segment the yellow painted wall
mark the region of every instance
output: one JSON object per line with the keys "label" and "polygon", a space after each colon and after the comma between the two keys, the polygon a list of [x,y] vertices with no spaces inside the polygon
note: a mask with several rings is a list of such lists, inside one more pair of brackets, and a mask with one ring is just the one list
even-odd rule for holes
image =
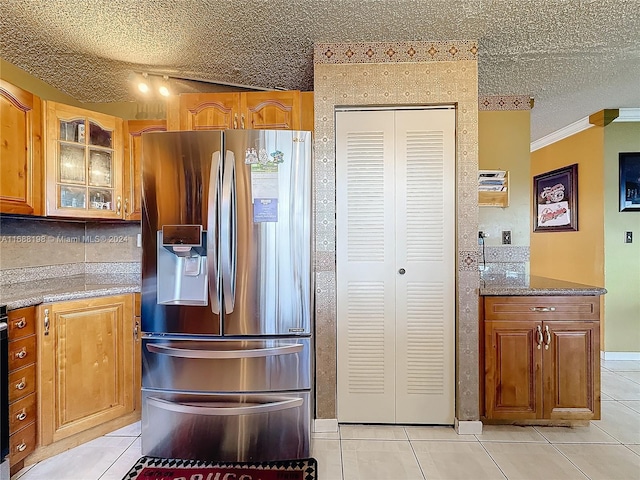
{"label": "yellow painted wall", "polygon": [[488,246],[501,245],[501,231],[510,230],[512,234],[512,245],[529,246],[530,236],[530,110],[519,110],[517,111],[478,111],[479,161],[478,169],[493,170],[507,170],[509,174],[509,206],[505,208],[497,207],[479,207],[479,230],[489,234],[484,243]]}
{"label": "yellow painted wall", "polygon": [[[608,292],[604,297],[605,339],[603,349],[607,352],[640,352],[640,211],[619,212],[619,152],[640,152],[640,122],[614,122],[604,128],[604,143],[605,213],[605,286]],[[633,244],[624,243],[624,234],[627,230],[633,232]]]}
{"label": "yellow painted wall", "polygon": [[586,130],[531,153],[531,177],[543,173],[576,163],[578,164],[578,232],[534,232],[531,227],[530,248],[530,274],[597,286],[604,286],[604,168],[603,164],[604,128],[595,126]]}

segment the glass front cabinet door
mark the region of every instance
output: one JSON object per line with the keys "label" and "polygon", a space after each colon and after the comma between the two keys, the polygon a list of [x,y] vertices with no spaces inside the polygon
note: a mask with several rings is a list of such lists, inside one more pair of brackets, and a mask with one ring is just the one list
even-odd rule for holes
{"label": "glass front cabinet door", "polygon": [[46,115],[47,143],[46,166],[46,215],[56,216],[92,218],[123,218],[122,119],[53,102],[47,102]]}

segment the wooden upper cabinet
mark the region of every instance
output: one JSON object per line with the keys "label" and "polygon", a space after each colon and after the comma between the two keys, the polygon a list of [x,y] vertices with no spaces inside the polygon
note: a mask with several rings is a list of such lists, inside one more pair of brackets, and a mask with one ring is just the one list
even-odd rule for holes
{"label": "wooden upper cabinet", "polygon": [[168,103],[167,111],[167,124],[169,130],[214,130],[237,129],[278,129],[297,130],[301,128],[301,93],[297,91],[262,91],[258,92],[226,93],[181,94],[178,99]]}
{"label": "wooden upper cabinet", "polygon": [[300,91],[269,91],[267,92],[250,92],[241,94],[241,124],[240,128],[257,129],[299,130],[301,123]]}
{"label": "wooden upper cabinet", "polygon": [[46,128],[45,132],[46,152],[45,156],[46,176],[46,214],[52,216],[112,219],[124,219],[122,139],[123,139],[123,121],[119,118],[54,102],[46,102],[45,118]]}
{"label": "wooden upper cabinet", "polygon": [[166,131],[167,128],[165,120],[130,120],[124,123],[124,191],[123,212],[125,220],[141,220],[141,202],[142,204],[141,188],[142,134],[147,132]]}
{"label": "wooden upper cabinet", "polygon": [[9,213],[33,215],[42,215],[42,100],[35,95],[0,79],[0,213]]}

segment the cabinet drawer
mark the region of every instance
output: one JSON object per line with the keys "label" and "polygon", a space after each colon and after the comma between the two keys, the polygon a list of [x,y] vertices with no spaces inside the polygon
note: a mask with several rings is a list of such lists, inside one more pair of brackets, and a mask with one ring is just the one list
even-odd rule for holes
{"label": "cabinet drawer", "polygon": [[9,432],[14,433],[31,423],[35,422],[36,418],[36,394],[33,393],[13,403],[9,407]]}
{"label": "cabinet drawer", "polygon": [[24,459],[28,455],[34,451],[36,444],[36,424],[34,423],[27,426],[14,434],[10,435],[10,464],[14,465]]}
{"label": "cabinet drawer", "polygon": [[18,340],[9,342],[9,371],[15,370],[36,362],[36,336],[32,335]]}
{"label": "cabinet drawer", "polygon": [[534,320],[570,320],[599,321],[600,296],[594,296],[485,296],[484,301],[484,308],[485,320],[529,321]]}
{"label": "cabinet drawer", "polygon": [[32,307],[25,308],[14,310],[8,312],[8,337],[10,341],[27,336],[35,334],[35,308]]}
{"label": "cabinet drawer", "polygon": [[34,392],[36,384],[36,369],[34,364],[31,365],[12,372],[9,375],[9,401],[10,403]]}

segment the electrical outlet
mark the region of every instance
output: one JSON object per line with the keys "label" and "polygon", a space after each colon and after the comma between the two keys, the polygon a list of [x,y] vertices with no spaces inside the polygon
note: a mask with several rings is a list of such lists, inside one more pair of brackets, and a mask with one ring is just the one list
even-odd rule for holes
{"label": "electrical outlet", "polygon": [[511,244],[511,231],[502,231],[502,244],[509,245],[507,244]]}
{"label": "electrical outlet", "polygon": [[633,234],[631,231],[627,231],[626,233],[625,231],[625,243],[632,243],[633,239]]}

